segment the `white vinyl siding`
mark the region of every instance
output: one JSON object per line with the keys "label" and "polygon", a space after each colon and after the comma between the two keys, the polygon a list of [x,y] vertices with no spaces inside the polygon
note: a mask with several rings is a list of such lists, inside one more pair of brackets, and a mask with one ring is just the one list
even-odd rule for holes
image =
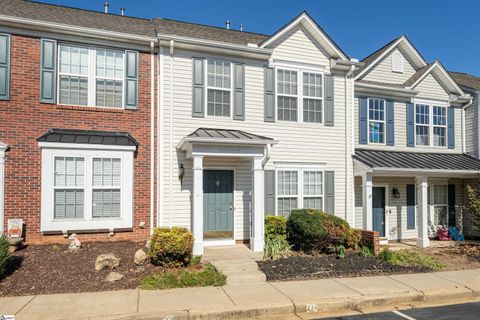
{"label": "white vinyl siding", "polygon": [[218,60],[207,60],[207,116],[230,117],[231,113],[231,89],[232,85],[231,76],[231,63]]}
{"label": "white vinyl siding", "polygon": [[419,92],[417,96],[421,98],[428,99],[432,99],[448,101],[450,97],[449,94],[432,74],[428,74],[420,83],[416,85],[413,89]]}
{"label": "white vinyl siding", "polygon": [[58,96],[58,100],[60,104],[117,108],[123,108],[124,74],[124,52],[115,50],[78,46],[66,44],[59,44],[58,75],[59,85]]}
{"label": "white vinyl siding", "polygon": [[[392,52],[385,57],[379,62],[369,71],[362,77],[363,80],[380,82],[396,84],[402,84],[410,78],[416,71],[414,67],[411,63],[406,57],[399,49],[395,48]],[[398,53],[403,57],[403,73],[395,72],[392,70],[394,55]]]}

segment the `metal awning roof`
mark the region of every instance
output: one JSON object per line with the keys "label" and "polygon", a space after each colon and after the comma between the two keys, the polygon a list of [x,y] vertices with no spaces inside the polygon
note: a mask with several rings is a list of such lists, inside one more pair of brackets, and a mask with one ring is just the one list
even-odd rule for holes
{"label": "metal awning roof", "polygon": [[66,143],[83,144],[98,144],[103,145],[126,146],[134,146],[136,147],[140,144],[127,132],[96,131],[86,130],[64,129],[58,129],[54,128],[49,130],[37,139],[38,142]]}
{"label": "metal awning roof", "polygon": [[433,153],[413,152],[391,151],[376,150],[356,149],[353,158],[368,167],[374,170],[388,170],[393,171],[397,170],[402,171],[410,170],[427,171],[450,172],[480,173],[480,160],[466,154],[452,153]]}

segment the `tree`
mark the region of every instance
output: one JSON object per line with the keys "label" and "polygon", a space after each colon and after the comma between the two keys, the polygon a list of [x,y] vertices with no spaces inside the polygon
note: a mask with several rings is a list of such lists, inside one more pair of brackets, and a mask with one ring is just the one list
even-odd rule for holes
{"label": "tree", "polygon": [[477,231],[480,231],[480,190],[479,185],[473,187],[470,185],[466,185],[466,204],[464,208],[468,214],[470,214],[473,219],[472,223],[474,227]]}

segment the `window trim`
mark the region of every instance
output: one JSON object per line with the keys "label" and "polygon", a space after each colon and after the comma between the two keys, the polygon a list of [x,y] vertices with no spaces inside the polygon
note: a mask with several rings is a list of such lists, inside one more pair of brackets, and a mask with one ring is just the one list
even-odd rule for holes
{"label": "window trim", "polygon": [[[275,168],[275,205],[276,209],[275,215],[280,215],[278,208],[278,200],[284,198],[297,198],[297,207],[301,209],[303,206],[305,197],[310,198],[316,198],[321,197],[322,209],[323,211],[325,207],[325,169],[317,166],[306,166],[302,167],[288,166],[280,166]],[[278,180],[279,182],[278,175],[279,171],[297,171],[297,195],[279,195]],[[322,180],[321,195],[304,195],[304,171],[316,171],[322,173]]]}
{"label": "window trim", "polygon": [[[41,232],[55,232],[60,231],[65,234],[70,230],[107,230],[112,231],[116,229],[133,228],[133,161],[134,154],[133,150],[112,150],[99,145],[89,149],[69,148],[67,143],[64,148],[60,149],[55,144],[43,143],[41,146],[42,150],[41,203]],[[54,219],[54,161],[56,157],[80,157],[84,158],[85,173],[84,192],[84,214],[83,219]],[[121,158],[121,194],[120,217],[112,218],[93,218],[93,158]]]}
{"label": "window trim", "polygon": [[[440,101],[426,100],[419,100],[415,99],[413,103],[414,109],[414,143],[415,147],[420,147],[440,149],[448,149],[448,104],[444,102]],[[419,105],[427,105],[429,112],[429,125],[421,124],[417,123],[417,117],[416,106]],[[417,144],[417,125],[422,126],[428,127],[429,139],[429,145],[421,145]],[[433,127],[440,127],[445,128],[445,146],[434,146]],[[443,126],[433,124],[433,107],[440,107],[445,108],[445,125]]]}
{"label": "window trim", "polygon": [[[386,99],[382,98],[373,97],[369,97],[368,99],[367,97],[367,138],[368,144],[377,145],[386,145],[387,127],[386,121],[387,113],[386,103],[387,103]],[[379,100],[383,101],[383,107],[384,119],[383,121],[370,119],[370,100]],[[384,123],[383,142],[371,142],[370,139],[370,122]]]}
{"label": "window trim", "polygon": [[[285,64],[280,65],[274,65],[275,81],[275,115],[276,119],[275,120],[281,123],[302,123],[309,124],[317,126],[324,126],[324,114],[325,82],[325,70],[321,69],[296,66]],[[284,70],[293,71],[297,72],[297,95],[281,94],[279,96],[293,97],[297,98],[297,121],[285,120],[280,120],[278,116],[279,116],[278,107],[278,70]],[[322,117],[320,123],[316,122],[305,122],[303,118],[303,101],[304,97],[308,99],[315,99],[316,97],[304,96],[303,88],[303,73],[308,73],[317,74],[321,75],[322,81],[322,97],[320,98],[322,101],[322,111],[321,113]]]}
{"label": "window trim", "polygon": [[[211,58],[205,58],[203,64],[204,62],[204,81],[205,85],[204,90],[205,118],[224,119],[228,119],[233,120],[233,103],[234,81],[234,77],[233,73],[234,71],[233,66],[234,68],[234,62],[227,60],[223,59]],[[208,86],[208,61],[217,61],[227,63],[229,63],[230,67],[230,88],[228,89],[225,88],[211,87]],[[230,92],[230,117],[223,116],[209,115],[208,112],[208,89]]]}
{"label": "window trim", "polygon": [[[90,107],[115,110],[125,110],[125,97],[126,83],[125,79],[126,65],[126,52],[129,50],[123,50],[116,48],[97,46],[77,44],[78,43],[63,42],[57,43],[57,59],[56,63],[57,67],[56,77],[57,83],[56,97],[58,105],[67,106]],[[118,51],[123,53],[122,87],[122,100],[121,107],[98,106],[96,103],[96,82],[98,77],[96,70],[96,57],[97,49],[102,50]],[[88,49],[88,76],[61,73],[60,68],[60,50],[61,46],[67,46]],[[87,105],[73,104],[60,103],[60,75],[67,76],[80,77],[87,78]],[[106,77],[100,77],[100,79],[119,81],[118,79]]]}

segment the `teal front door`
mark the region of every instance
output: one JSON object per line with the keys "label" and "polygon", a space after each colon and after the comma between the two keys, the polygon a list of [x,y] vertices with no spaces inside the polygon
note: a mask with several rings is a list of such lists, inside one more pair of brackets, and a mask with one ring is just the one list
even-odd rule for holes
{"label": "teal front door", "polygon": [[204,173],[203,185],[204,197],[204,239],[233,239],[233,171],[229,170],[205,170]]}
{"label": "teal front door", "polygon": [[380,237],[385,237],[385,195],[386,197],[385,187],[373,187],[372,194],[372,206],[373,230],[379,232]]}

